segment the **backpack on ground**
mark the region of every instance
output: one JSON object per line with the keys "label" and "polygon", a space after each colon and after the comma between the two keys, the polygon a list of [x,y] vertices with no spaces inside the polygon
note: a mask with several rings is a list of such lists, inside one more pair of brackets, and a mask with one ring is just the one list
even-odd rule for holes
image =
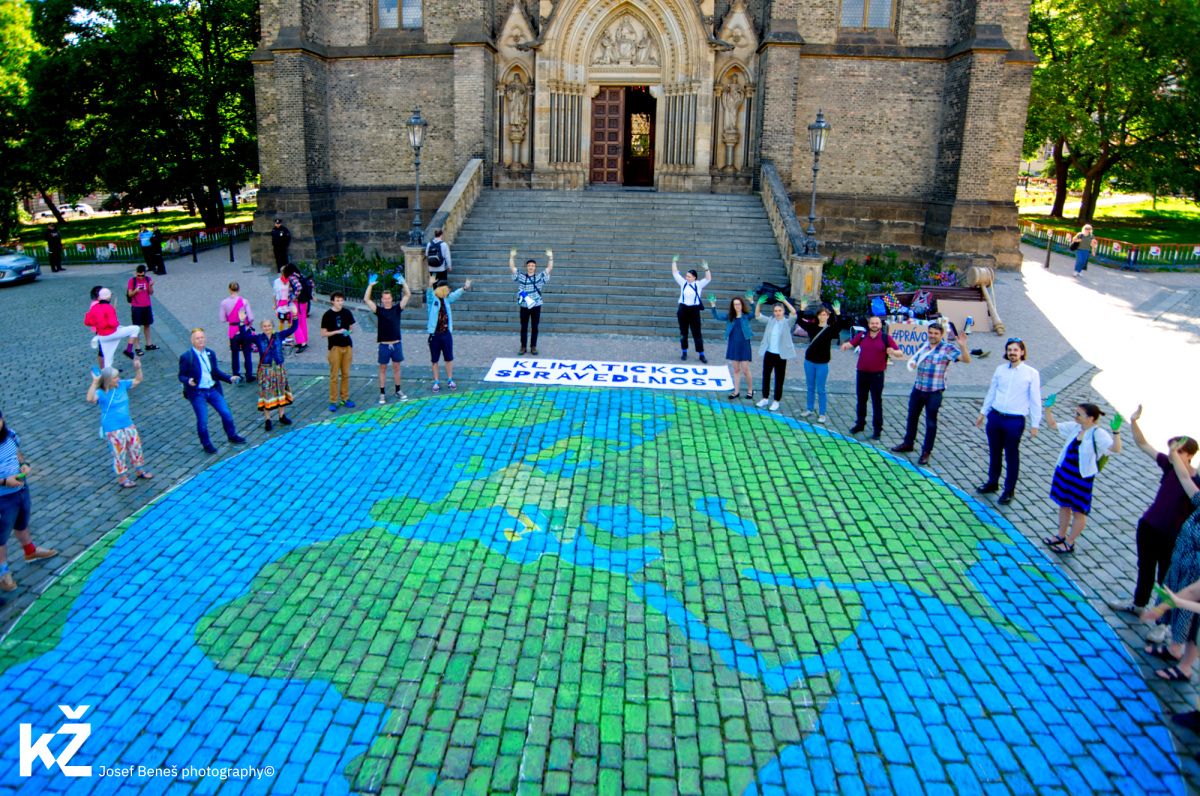
{"label": "backpack on ground", "polygon": [[297,294],[296,302],[300,304],[308,304],[312,302],[315,289],[315,284],[312,277],[301,272],[297,271],[297,276],[301,283],[301,287]]}
{"label": "backpack on ground", "polygon": [[445,259],[441,241],[430,241],[426,247],[425,255],[427,264],[431,270],[444,268],[445,263]]}

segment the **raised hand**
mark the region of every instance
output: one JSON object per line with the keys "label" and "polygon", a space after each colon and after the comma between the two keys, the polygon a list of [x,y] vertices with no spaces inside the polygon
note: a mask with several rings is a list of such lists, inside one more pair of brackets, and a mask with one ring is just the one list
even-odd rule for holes
{"label": "raised hand", "polygon": [[710,303],[714,305],[715,305],[716,301],[716,299],[715,294],[710,293],[707,298]]}
{"label": "raised hand", "polygon": [[675,254],[672,259],[672,264],[676,266],[680,259],[680,255],[676,254]]}
{"label": "raised hand", "polygon": [[1057,399],[1057,393],[1051,393],[1044,399],[1043,404],[1044,408],[1049,408],[1053,407],[1056,403]]}
{"label": "raised hand", "polygon": [[465,290],[469,290],[471,286],[472,282],[469,279],[464,283],[463,288]]}
{"label": "raised hand", "polygon": [[841,306],[840,300],[834,300],[831,305],[834,313],[836,314],[840,314],[840,310]]}
{"label": "raised hand", "polygon": [[777,301],[782,302],[786,300],[782,292],[778,291],[774,293],[774,297]]}
{"label": "raised hand", "polygon": [[553,251],[550,249],[545,249],[545,254],[548,259],[552,259],[554,255],[553,256]]}
{"label": "raised hand", "polygon": [[511,250],[510,248],[510,260],[515,258],[517,254],[517,250],[516,248],[512,248]]}
{"label": "raised hand", "polygon": [[756,304],[759,305],[763,304],[767,299],[767,295],[763,295],[758,297]]}
{"label": "raised hand", "polygon": [[753,291],[747,290],[745,294],[744,293],[744,298],[748,301],[754,301],[755,295]]}
{"label": "raised hand", "polygon": [[1110,422],[1110,428],[1115,434],[1121,427],[1123,425],[1124,419],[1120,412],[1116,412]]}
{"label": "raised hand", "polygon": [[370,273],[368,276],[368,281],[369,285],[375,285],[378,281],[378,275],[374,273]]}
{"label": "raised hand", "polygon": [[702,261],[701,266],[702,264],[702,268],[706,271],[710,270],[709,263],[708,265],[707,261]]}
{"label": "raised hand", "polygon": [[1139,404],[1135,410],[1129,418],[1132,423],[1137,423],[1141,416],[1143,408],[1142,405]]}

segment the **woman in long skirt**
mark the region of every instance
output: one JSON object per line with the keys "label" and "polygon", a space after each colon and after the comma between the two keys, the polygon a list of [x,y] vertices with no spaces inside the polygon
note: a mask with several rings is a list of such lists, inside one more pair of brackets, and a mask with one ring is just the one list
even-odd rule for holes
{"label": "woman in long skirt", "polygon": [[268,431],[272,430],[271,412],[276,411],[280,425],[291,425],[292,421],[286,417],[284,410],[293,403],[293,399],[284,362],[285,358],[283,347],[284,340],[295,333],[298,325],[298,319],[294,319],[291,327],[276,333],[273,321],[264,320],[261,325],[262,333],[247,335],[252,345],[259,353],[260,359],[257,374],[259,391],[258,398],[258,410],[264,413],[265,421],[264,428]]}

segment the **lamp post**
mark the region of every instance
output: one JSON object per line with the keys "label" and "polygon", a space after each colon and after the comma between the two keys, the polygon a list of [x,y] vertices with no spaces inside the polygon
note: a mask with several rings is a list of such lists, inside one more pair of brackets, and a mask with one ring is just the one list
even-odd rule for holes
{"label": "lamp post", "polygon": [[415,177],[415,192],[414,211],[411,229],[409,235],[409,245],[420,246],[424,243],[423,237],[420,200],[420,154],[424,139],[427,123],[421,116],[418,106],[406,123],[409,141],[414,153]]}
{"label": "lamp post", "polygon": [[805,232],[804,248],[803,255],[811,257],[819,256],[818,243],[815,236],[815,207],[817,178],[819,167],[819,158],[824,149],[831,127],[824,119],[823,112],[819,109],[815,122],[808,127],[811,149],[813,153],[813,173],[808,226]]}

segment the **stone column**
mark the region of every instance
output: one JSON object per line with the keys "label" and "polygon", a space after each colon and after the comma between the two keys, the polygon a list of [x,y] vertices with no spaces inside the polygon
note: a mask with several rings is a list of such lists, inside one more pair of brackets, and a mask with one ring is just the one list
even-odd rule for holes
{"label": "stone column", "polygon": [[406,245],[402,247],[405,266],[405,280],[412,294],[409,306],[422,306],[424,302],[424,294],[429,282],[429,273],[424,254],[424,247]]}

